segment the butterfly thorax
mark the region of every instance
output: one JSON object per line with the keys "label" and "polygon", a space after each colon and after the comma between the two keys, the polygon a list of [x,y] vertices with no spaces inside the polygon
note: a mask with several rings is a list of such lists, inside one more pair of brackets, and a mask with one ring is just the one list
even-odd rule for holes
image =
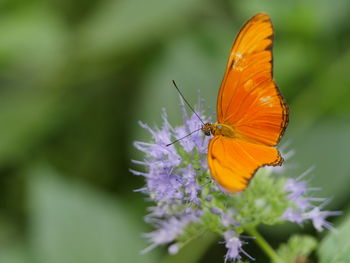
{"label": "butterfly thorax", "polygon": [[230,125],[226,124],[214,123],[216,124],[210,123],[206,123],[202,126],[201,130],[206,136],[215,135],[213,136],[220,135],[227,137],[231,137],[231,138],[235,137],[235,135],[233,127]]}

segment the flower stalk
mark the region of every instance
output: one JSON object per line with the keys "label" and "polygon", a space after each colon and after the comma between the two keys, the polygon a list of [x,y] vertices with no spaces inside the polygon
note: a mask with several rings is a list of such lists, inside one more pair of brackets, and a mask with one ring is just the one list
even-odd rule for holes
{"label": "flower stalk", "polygon": [[275,263],[284,263],[284,261],[279,257],[275,251],[270,245],[264,238],[256,229],[255,227],[247,227],[249,228],[245,228],[245,231],[252,236],[256,237],[255,238],[255,241],[270,259]]}

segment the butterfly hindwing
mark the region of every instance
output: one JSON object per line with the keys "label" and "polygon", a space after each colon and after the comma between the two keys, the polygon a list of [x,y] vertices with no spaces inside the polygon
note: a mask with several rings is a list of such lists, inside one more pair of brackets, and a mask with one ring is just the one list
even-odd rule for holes
{"label": "butterfly hindwing", "polygon": [[216,136],[209,141],[208,162],[211,173],[216,182],[228,192],[233,193],[244,190],[257,169],[263,165],[279,165],[283,160],[276,148],[252,143],[221,136]]}

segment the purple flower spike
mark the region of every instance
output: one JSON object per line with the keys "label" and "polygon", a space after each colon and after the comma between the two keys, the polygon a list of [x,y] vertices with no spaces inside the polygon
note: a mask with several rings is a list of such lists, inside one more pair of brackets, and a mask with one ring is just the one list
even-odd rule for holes
{"label": "purple flower spike", "polygon": [[[159,220],[155,223],[157,230],[143,235],[148,238],[151,244],[149,247],[142,251],[143,254],[149,251],[159,245],[165,244],[175,241],[176,237],[182,234],[184,229],[189,223],[198,221],[199,219],[197,215],[196,211],[191,210],[184,214],[177,217],[173,216],[166,220]],[[171,250],[173,251],[176,249],[172,248]]]}
{"label": "purple flower spike", "polygon": [[242,253],[252,260],[256,260],[255,259],[251,257],[248,253],[244,251],[242,247],[245,242],[242,242],[237,234],[237,233],[232,230],[228,230],[223,233],[225,240],[225,245],[228,250],[225,256],[225,263],[229,260],[235,261],[241,259],[240,253]]}
{"label": "purple flower spike", "polygon": [[295,200],[307,192],[307,183],[302,181],[303,182],[298,182],[298,181],[292,178],[291,178],[289,179],[288,179],[286,184],[285,185],[284,190],[287,192],[289,192],[289,196],[288,196],[291,201],[293,201]]}
{"label": "purple flower spike", "polygon": [[325,217],[333,216],[337,216],[342,214],[342,212],[340,211],[322,211],[321,212],[320,207],[315,207],[310,211],[305,215],[306,220],[307,219],[309,219],[312,221],[313,225],[317,231],[321,232],[325,228],[329,230],[334,230],[332,224],[325,220],[327,218]]}
{"label": "purple flower spike", "polygon": [[213,214],[220,215],[221,216],[223,212],[222,211],[221,209],[216,207],[212,207],[211,209],[210,207],[210,212]]}
{"label": "purple flower spike", "polygon": [[281,218],[288,221],[293,222],[300,224],[302,223],[304,219],[302,214],[300,212],[296,211],[291,208],[287,208],[287,209],[283,214]]}
{"label": "purple flower spike", "polygon": [[[161,129],[157,128],[152,129],[146,124],[140,122],[141,127],[149,131],[153,138],[153,142],[149,143],[136,141],[134,144],[137,149],[145,153],[145,160],[141,161],[133,161],[135,163],[146,166],[147,172],[131,170],[135,175],[140,175],[146,177],[146,187],[141,187],[143,193],[149,194],[152,199],[158,203],[157,207],[160,211],[153,208],[153,215],[160,215],[167,211],[170,206],[176,205],[182,201],[189,201],[199,205],[201,199],[197,196],[200,194],[201,188],[196,179],[196,171],[190,164],[186,167],[181,167],[183,160],[177,150],[178,145],[165,146],[176,138],[182,137],[192,131],[196,128],[200,127],[201,123],[197,116],[194,114],[189,118],[184,110],[184,121],[185,125],[176,128],[172,128],[167,119],[167,113],[163,111],[162,117],[163,124]],[[190,154],[196,150],[197,154],[200,154],[199,164],[206,163],[206,151],[208,140],[199,130],[198,132],[179,142],[183,149]],[[197,113],[202,114],[199,108]]]}
{"label": "purple flower spike", "polygon": [[234,212],[232,209],[229,209],[227,212],[222,214],[221,217],[221,224],[225,227],[233,226],[237,225],[237,224],[233,218]]}
{"label": "purple flower spike", "polygon": [[[173,128],[169,123],[167,119],[167,115],[164,110],[162,114],[163,123],[161,128],[156,127],[152,128],[140,121],[140,126],[145,129],[152,135],[152,142],[142,142],[138,141],[133,144],[136,148],[144,153],[144,160],[132,162],[145,167],[144,171],[130,170],[133,174],[144,177],[146,182],[145,186],[141,188],[137,191],[147,194],[155,204],[147,209],[150,213],[144,219],[154,224],[156,229],[152,232],[145,234],[145,237],[149,239],[151,245],[143,251],[146,252],[159,245],[175,242],[169,248],[169,253],[173,254],[177,252],[181,245],[180,243],[176,243],[176,239],[183,233],[183,229],[192,223],[197,221],[203,216],[202,203],[205,199],[201,197],[202,191],[203,177],[207,176],[207,150],[209,139],[198,130],[202,124],[198,117],[194,114],[188,115],[182,103],[183,117],[183,125],[178,127]],[[176,139],[181,138],[196,130],[198,131],[183,139],[175,144],[167,145]],[[197,106],[196,111],[204,122],[210,121],[205,118],[201,109]]]}
{"label": "purple flower spike", "polygon": [[199,204],[200,203],[200,199],[198,195],[201,189],[200,185],[197,183],[196,178],[196,170],[193,169],[192,165],[188,165],[187,167],[181,170],[182,172],[182,178],[183,182],[182,186],[184,187],[184,191],[186,195],[186,200],[190,201],[194,203]]}
{"label": "purple flower spike", "polygon": [[[310,168],[302,174],[296,179],[292,178],[288,179],[283,189],[288,193],[287,198],[296,206],[293,208],[290,207],[286,209],[281,218],[281,219],[296,223],[301,224],[306,220],[311,220],[314,226],[317,231],[323,231],[324,228],[329,229],[333,229],[331,224],[324,219],[329,216],[336,216],[341,214],[341,212],[325,211],[320,210],[329,202],[324,198],[320,198],[310,197],[306,196],[307,193],[314,190],[320,190],[317,188],[309,188],[306,181],[300,181],[314,168]],[[315,206],[314,202],[324,202],[320,206]]]}
{"label": "purple flower spike", "polygon": [[[192,138],[187,137],[179,141],[180,145],[183,147],[186,152],[191,153],[195,147],[195,144]],[[188,129],[183,126],[181,126],[175,128],[176,138],[182,138],[189,134],[190,132]]]}

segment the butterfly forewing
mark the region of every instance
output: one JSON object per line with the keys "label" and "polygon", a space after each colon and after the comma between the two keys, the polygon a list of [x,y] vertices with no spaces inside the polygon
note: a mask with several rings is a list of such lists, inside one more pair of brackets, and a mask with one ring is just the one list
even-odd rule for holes
{"label": "butterfly forewing", "polygon": [[225,74],[219,92],[217,107],[217,117],[219,123],[224,123],[231,124],[239,136],[247,140],[272,146],[277,144],[287,125],[288,121],[288,109],[275,83],[272,78],[272,50],[273,28],[269,17],[265,14],[258,14],[247,22],[238,35],[230,53],[229,59]]}

